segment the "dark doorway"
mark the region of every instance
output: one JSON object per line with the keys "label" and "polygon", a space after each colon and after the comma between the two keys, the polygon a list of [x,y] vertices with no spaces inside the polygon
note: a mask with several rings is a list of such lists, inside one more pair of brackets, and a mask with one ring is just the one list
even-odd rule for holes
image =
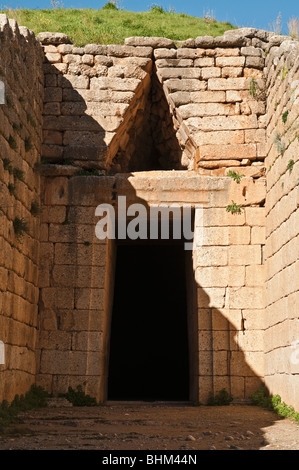
{"label": "dark doorway", "polygon": [[117,254],[113,311],[112,316],[109,370],[108,393],[108,400],[179,401],[189,400],[189,371],[186,284],[185,253],[183,244],[155,244],[147,242],[143,244],[126,244],[117,246]]}

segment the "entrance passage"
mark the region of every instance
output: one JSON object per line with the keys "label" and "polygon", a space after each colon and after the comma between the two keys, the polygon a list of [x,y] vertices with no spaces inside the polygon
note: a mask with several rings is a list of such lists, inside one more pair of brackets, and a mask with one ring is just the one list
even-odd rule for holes
{"label": "entrance passage", "polygon": [[117,255],[113,311],[112,315],[108,394],[108,400],[179,401],[189,401],[189,380],[186,290],[185,253],[183,244],[153,244],[148,242],[144,244],[126,244],[117,246]]}

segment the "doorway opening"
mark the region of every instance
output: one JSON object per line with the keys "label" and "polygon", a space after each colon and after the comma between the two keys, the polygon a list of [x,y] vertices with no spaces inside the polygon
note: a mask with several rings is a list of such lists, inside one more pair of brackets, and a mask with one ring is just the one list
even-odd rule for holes
{"label": "doorway opening", "polygon": [[183,243],[155,241],[138,242],[125,242],[117,246],[114,294],[111,328],[108,388],[108,400],[131,401],[189,401],[189,359],[186,270],[186,254]]}

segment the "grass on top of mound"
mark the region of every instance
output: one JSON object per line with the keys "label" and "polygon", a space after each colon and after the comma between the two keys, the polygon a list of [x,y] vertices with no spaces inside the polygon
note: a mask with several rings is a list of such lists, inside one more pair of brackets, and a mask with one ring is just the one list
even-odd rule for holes
{"label": "grass on top of mound", "polygon": [[2,10],[8,17],[16,20],[19,26],[25,26],[34,31],[36,35],[40,32],[59,32],[67,34],[75,46],[81,46],[92,43],[101,44],[123,44],[126,37],[137,36],[165,37],[176,41],[206,35],[215,37],[221,35],[227,30],[236,28],[229,23],[220,23],[207,14],[204,18],[194,17],[181,13],[167,12],[162,7],[154,6],[145,12],[135,12],[118,9],[114,2],[109,2],[102,9],[69,9],[59,8],[36,10],[24,9],[10,9]]}

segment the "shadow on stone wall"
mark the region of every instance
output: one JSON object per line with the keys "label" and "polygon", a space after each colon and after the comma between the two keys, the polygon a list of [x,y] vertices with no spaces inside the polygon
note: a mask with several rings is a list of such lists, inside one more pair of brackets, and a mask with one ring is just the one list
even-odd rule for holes
{"label": "shadow on stone wall", "polygon": [[[107,89],[87,89],[87,83],[88,77],[84,75],[65,75],[59,68],[49,63],[45,63],[45,93],[42,158],[50,163],[73,164],[81,168],[107,170],[110,174],[122,172],[175,169],[184,169],[182,162],[182,150],[177,139],[171,114],[162,86],[153,71],[150,76],[146,74],[144,88],[142,96],[137,99],[128,97],[132,94],[127,92],[118,92]],[[117,97],[114,104],[112,96],[114,92]]]}
{"label": "shadow on stone wall", "polygon": [[78,89],[76,90],[73,83],[56,67],[49,63],[45,65],[45,95],[43,129],[43,135],[42,158],[44,163],[70,165],[74,165],[79,168],[94,169],[105,169],[106,165],[107,143],[105,142],[106,132],[96,119],[97,113],[95,108],[95,118],[88,114],[88,103],[90,106],[90,96],[87,94],[91,91],[84,88],[83,82],[80,90],[80,82],[87,77],[81,76],[74,76],[73,78],[77,84]]}

